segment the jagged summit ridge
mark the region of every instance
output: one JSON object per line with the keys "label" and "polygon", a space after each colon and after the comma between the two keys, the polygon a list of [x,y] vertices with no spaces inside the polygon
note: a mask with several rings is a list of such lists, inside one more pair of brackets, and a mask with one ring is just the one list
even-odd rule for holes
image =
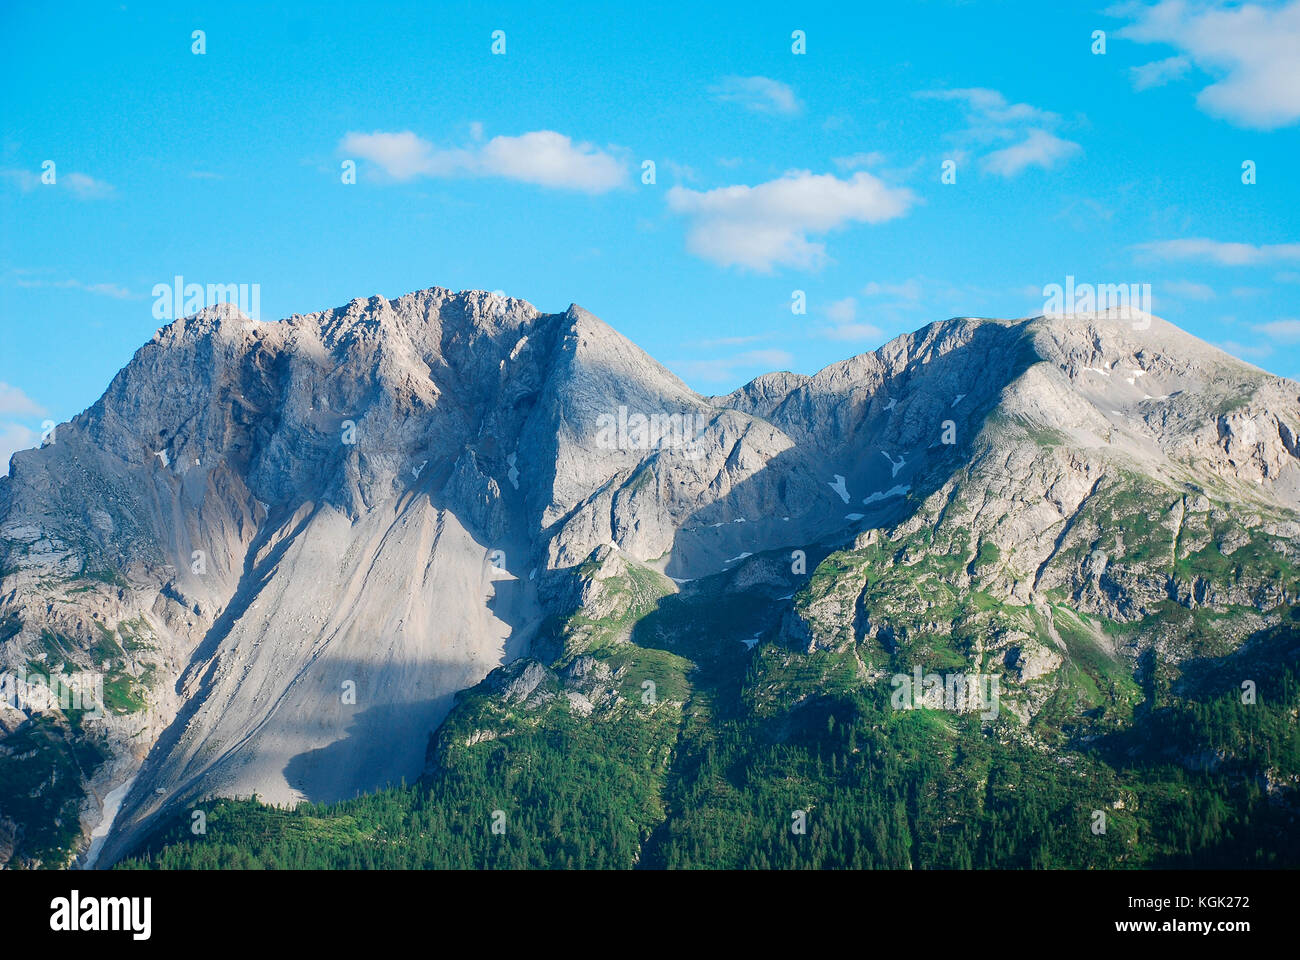
{"label": "jagged summit ridge", "polygon": [[[20,624],[0,649],[8,666],[41,657],[88,665],[104,630],[130,623],[150,638],[119,658],[133,680],[152,672],[147,708],[98,721],[115,757],[95,778],[103,788],[136,776],[104,854],[115,857],[158,811],[212,792],[288,802],[341,797],[419,772],[425,740],[461,690],[523,652],[589,557],[617,554],[685,582],[745,566],[748,557],[962,523],[963,550],[988,542],[1020,558],[988,585],[994,595],[1032,599],[1077,577],[1055,567],[1062,527],[1107,483],[1136,474],[1178,500],[1189,483],[1257,509],[1268,528],[1282,531],[1300,503],[1300,387],[1241,363],[1156,318],[1072,317],[943,320],[810,375],[767,373],[725,397],[702,397],[626,338],[576,304],[557,314],[493,293],[431,288],[260,324],[226,304],[171,323],[140,349],[92,408],[59,428],[55,444],[17,454],[0,491],[0,620]],[[1121,583],[1127,598],[1080,591],[1079,602],[1121,617],[1142,606],[1138,587]],[[339,699],[345,683],[360,696],[352,705]],[[65,638],[54,651],[41,643],[43,634]]]}

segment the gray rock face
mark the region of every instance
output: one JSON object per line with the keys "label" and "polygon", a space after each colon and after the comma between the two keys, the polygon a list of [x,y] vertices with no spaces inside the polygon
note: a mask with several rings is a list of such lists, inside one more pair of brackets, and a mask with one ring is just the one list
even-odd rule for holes
{"label": "gray rock face", "polygon": [[[1084,529],[1068,526],[1103,478],[1128,471],[1164,485],[1198,482],[1220,494],[1206,501],[1171,493],[1168,516],[1215,511],[1225,492],[1279,536],[1300,500],[1300,385],[1268,376],[1151,317],[1145,330],[1104,316],[1005,321],[962,318],[934,324],[808,377],[770,373],[726,397],[702,398],[635,346],[579,307],[547,315],[518,299],[437,288],[259,324],[224,306],[172,323],[141,348],[92,408],[58,429],[54,443],[15,455],[0,491],[0,667],[59,660],[86,669],[102,655],[102,635],[127,636],[113,663],[144,704],[86,721],[114,755],[91,785],[98,795],[137,771],[100,862],[119,856],[158,811],[208,795],[258,796],[274,803],[335,799],[419,774],[427,740],[458,692],[525,653],[535,629],[558,605],[602,602],[598,587],[568,577],[590,557],[623,553],[683,581],[738,567],[747,556],[888,529],[896,536],[959,519],[972,548],[985,540],[1017,558],[991,589],[1027,601],[1072,577],[1047,562]],[[1110,584],[1108,563],[1093,558],[1080,578],[1085,603],[1117,614],[1171,590],[1166,582]],[[1050,668],[1051,656],[1025,648],[1014,662],[1027,673]],[[510,684],[535,680],[526,668]]]}

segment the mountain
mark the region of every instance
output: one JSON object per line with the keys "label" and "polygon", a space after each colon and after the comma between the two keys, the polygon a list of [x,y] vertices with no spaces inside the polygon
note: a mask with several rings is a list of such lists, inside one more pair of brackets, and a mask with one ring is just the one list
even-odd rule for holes
{"label": "mountain", "polygon": [[[944,865],[935,836],[967,854],[1014,809],[1017,781],[1042,783],[1032,813],[1049,823],[1103,806],[1118,824],[1102,864],[1192,856],[1184,822],[1155,800],[1190,788],[1225,826],[1195,849],[1229,859],[1293,821],[1300,764],[1294,720],[1300,596],[1300,384],[1270,376],[1149,315],[945,320],[808,376],[768,373],[725,397],[701,397],[629,341],[576,305],[557,315],[494,294],[436,289],[258,324],[225,305],[170,324],[139,350],[98,401],[40,449],[16,453],[0,486],[0,666],[37,675],[103,673],[106,712],[0,707],[0,859],[15,865],[132,862],[183,865],[249,856],[247,837],[284,829],[297,864],[351,865],[393,823],[418,865],[594,865],[595,852],[565,836],[564,821],[605,824],[600,865],[807,865]],[[895,680],[916,670],[998,678],[999,710],[894,709]],[[467,832],[495,811],[529,825],[505,852],[414,842],[416,822]],[[1038,856],[1076,866],[1100,856],[1085,823],[1043,854],[1007,848],[989,867]],[[195,806],[222,827],[220,847],[187,830]],[[798,811],[830,827],[802,835],[781,827]],[[293,828],[295,815],[332,826],[318,839]],[[1107,798],[1077,794],[1080,776]],[[953,797],[928,795],[946,777]]]}

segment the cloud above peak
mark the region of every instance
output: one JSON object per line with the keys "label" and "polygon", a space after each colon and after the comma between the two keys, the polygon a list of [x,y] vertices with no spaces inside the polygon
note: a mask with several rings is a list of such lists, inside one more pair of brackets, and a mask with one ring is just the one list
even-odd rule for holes
{"label": "cloud above peak", "polygon": [[439,148],[410,131],[361,133],[351,131],[342,138],[339,148],[343,154],[360,157],[376,165],[388,179],[404,182],[420,177],[480,176],[495,177],[552,188],[574,190],[595,194],[607,192],[623,184],[626,176],[625,164],[613,155],[588,143],[575,143],[568,137],[555,131],[539,130],[516,136],[497,136],[487,141],[460,148]]}
{"label": "cloud above peak", "polygon": [[790,171],[780,178],[753,186],[733,185],[702,192],[674,186],[667,195],[670,210],[688,218],[687,247],[691,253],[725,267],[735,266],[765,273],[779,265],[814,270],[827,262],[825,244],[813,238],[855,222],[878,224],[904,215],[916,200],[908,189],[891,187],[867,172],[859,172],[849,179],[806,171]]}
{"label": "cloud above peak", "polygon": [[789,115],[800,112],[801,105],[792,88],[785,83],[762,76],[726,76],[710,90],[715,99],[721,102],[737,103],[754,112]]}
{"label": "cloud above peak", "polygon": [[995,151],[984,157],[981,163],[985,170],[1006,178],[1014,177],[1024,170],[1032,166],[1050,169],[1062,161],[1080,152],[1082,148],[1078,144],[1061,138],[1042,129],[1031,129],[1023,141]]}
{"label": "cloud above peak", "polygon": [[1267,244],[1257,245],[1247,243],[1218,241],[1208,238],[1181,238],[1172,240],[1156,241],[1137,244],[1133,248],[1141,256],[1148,259],[1175,261],[1196,261],[1226,266],[1257,266],[1281,263],[1300,262],[1300,243]]}
{"label": "cloud above peak", "polygon": [[1059,114],[1024,103],[1012,103],[998,90],[986,88],[957,88],[920,91],[914,94],[917,99],[956,102],[964,105],[966,127],[950,135],[951,139],[972,150],[988,150],[991,145],[1003,144],[980,158],[980,167],[986,172],[1007,178],[1015,177],[1030,167],[1049,169],[1083,151],[1079,144],[1065,139],[1052,131],[1062,123]]}
{"label": "cloud above peak", "polygon": [[1178,68],[1178,61],[1188,61],[1217,79],[1198,93],[1197,106],[1204,112],[1245,128],[1270,130],[1300,122],[1300,0],[1277,3],[1189,3],[1184,0],[1163,0],[1153,5],[1130,3],[1112,7],[1109,13],[1135,21],[1118,31],[1118,36],[1145,44],[1166,44],[1179,51],[1179,56],[1138,68],[1139,82],[1153,76],[1159,78]]}

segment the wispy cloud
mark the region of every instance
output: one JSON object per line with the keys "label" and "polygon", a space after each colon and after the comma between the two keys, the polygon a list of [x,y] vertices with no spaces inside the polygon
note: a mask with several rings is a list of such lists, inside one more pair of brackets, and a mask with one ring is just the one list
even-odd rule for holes
{"label": "wispy cloud", "polygon": [[913,95],[917,98],[962,103],[965,108],[966,127],[952,136],[959,142],[985,148],[994,144],[1007,143],[982,157],[980,164],[985,171],[1006,178],[1014,177],[1030,167],[1049,169],[1082,151],[1080,145],[1056,135],[1052,130],[1062,122],[1058,114],[1024,103],[1012,103],[999,91],[987,88],[959,88],[920,91]]}
{"label": "wispy cloud", "polygon": [[31,416],[36,417],[43,416],[46,412],[45,408],[29,397],[19,388],[4,382],[0,381],[0,416]]}
{"label": "wispy cloud", "polygon": [[1035,129],[1030,131],[1022,142],[990,153],[982,161],[984,168],[990,172],[1008,178],[1013,177],[1030,167],[1035,166],[1045,169],[1051,169],[1059,162],[1081,152],[1079,144],[1060,138],[1044,130]]}
{"label": "wispy cloud", "polygon": [[1221,242],[1206,238],[1182,238],[1172,240],[1145,242],[1132,247],[1144,258],[1174,261],[1198,261],[1227,266],[1253,266],[1287,262],[1300,262],[1300,243],[1254,245],[1240,242]]}
{"label": "wispy cloud", "polygon": [[110,282],[87,283],[74,278],[67,278],[59,280],[46,279],[31,274],[16,271],[12,282],[15,286],[27,288],[69,289],[78,290],[96,295],[125,300],[132,299],[144,299],[144,294],[134,294],[128,289],[118,284]]}
{"label": "wispy cloud", "polygon": [[885,335],[883,330],[874,324],[859,321],[857,316],[858,302],[855,297],[848,297],[829,303],[824,312],[830,323],[819,328],[816,332],[817,336],[838,341],[877,341],[883,339]]}
{"label": "wispy cloud", "polygon": [[853,222],[878,223],[903,216],[916,200],[906,188],[892,188],[867,172],[859,172],[849,179],[803,171],[791,171],[780,178],[754,186],[734,185],[702,192],[674,186],[667,194],[669,209],[690,219],[686,243],[690,252],[723,266],[736,266],[766,273],[778,265],[807,269],[818,269],[827,259],[825,244],[812,238]]}
{"label": "wispy cloud", "polygon": [[711,89],[712,96],[718,101],[738,104],[751,111],[770,114],[792,115],[800,111],[801,105],[792,88],[785,83],[762,76],[726,76]]}
{"label": "wispy cloud", "polygon": [[722,337],[690,342],[686,345],[703,349],[711,349],[723,346],[739,346],[762,341],[772,337],[771,332],[751,335],[726,337]]}
{"label": "wispy cloud", "polygon": [[726,356],[688,362],[683,367],[689,377],[702,381],[714,383],[723,382],[733,382],[742,375],[754,375],[780,369],[788,369],[794,362],[793,356],[785,351],[776,349],[746,351]]}
{"label": "wispy cloud", "polygon": [[84,200],[103,198],[113,194],[115,189],[111,184],[79,172],[59,173],[56,167],[54,183],[43,183],[40,173],[20,168],[0,169],[0,177],[16,185],[24,192],[29,192],[39,188],[53,190],[63,189]]}
{"label": "wispy cloud", "polygon": [[1175,56],[1130,68],[1130,74],[1134,89],[1140,91],[1165,85],[1184,76],[1192,66],[1190,60],[1183,56]]}
{"label": "wispy cloud", "polygon": [[838,169],[848,171],[878,166],[885,162],[886,157],[882,152],[876,151],[861,152],[846,156],[833,158],[833,162]]}
{"label": "wispy cloud", "polygon": [[957,88],[920,91],[915,94],[916,98],[960,102],[966,105],[968,118],[973,126],[988,124],[1012,125],[1019,124],[1051,124],[1060,120],[1058,115],[1024,103],[1009,103],[1001,92],[988,88]]}
{"label": "wispy cloud", "polygon": [[20,450],[35,447],[39,441],[39,435],[34,430],[17,423],[0,421],[0,476],[7,476],[10,459],[14,453]]}
{"label": "wispy cloud", "polygon": [[1215,291],[1206,284],[1183,280],[1163,283],[1159,286],[1160,293],[1191,300],[1208,301],[1215,298]]}
{"label": "wispy cloud", "polygon": [[1224,341],[1214,344],[1226,352],[1241,359],[1250,360],[1262,360],[1272,355],[1273,351],[1269,345],[1256,345],[1246,344],[1235,341]]}
{"label": "wispy cloud", "polygon": [[1111,8],[1109,14],[1134,20],[1117,34],[1140,43],[1168,44],[1178,50],[1183,58],[1218,79],[1198,92],[1197,105],[1202,111],[1245,128],[1268,130],[1300,122],[1300,0],[1278,3],[1187,2],[1183,0],[1164,0],[1151,6],[1128,2]]}
{"label": "wispy cloud", "polygon": [[1253,325],[1253,329],[1271,338],[1291,343],[1300,343],[1300,320],[1292,318],[1283,318],[1276,321],[1261,324]]}
{"label": "wispy cloud", "polygon": [[870,297],[887,296],[913,301],[918,300],[923,292],[919,278],[909,278],[901,283],[895,284],[872,281],[867,283],[862,290],[863,294]]}
{"label": "wispy cloud", "polygon": [[46,415],[46,409],[17,387],[0,381],[0,476],[7,475],[10,458],[14,452],[38,445],[40,436],[33,428],[9,418],[38,418]]}
{"label": "wispy cloud", "polygon": [[389,179],[407,182],[417,177],[479,176],[496,177],[553,188],[576,190],[595,194],[610,191],[625,182],[626,165],[612,154],[587,143],[575,143],[568,137],[555,131],[540,130],[513,137],[501,136],[465,147],[441,149],[410,131],[393,133],[380,131],[370,133],[350,132],[341,139],[340,150],[345,154],[359,156],[376,165]]}

